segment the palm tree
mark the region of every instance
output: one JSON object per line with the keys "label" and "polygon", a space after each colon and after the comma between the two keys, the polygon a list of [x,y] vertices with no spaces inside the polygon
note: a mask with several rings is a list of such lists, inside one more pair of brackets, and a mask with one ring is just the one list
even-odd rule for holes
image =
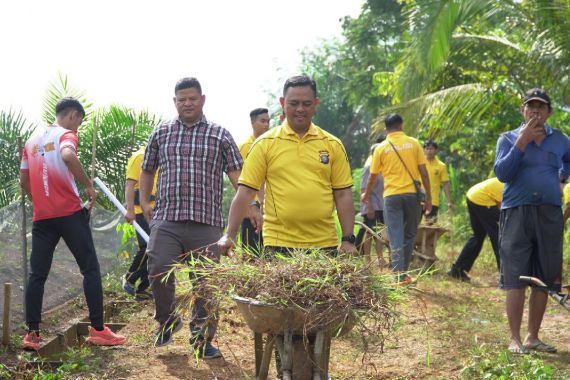
{"label": "palm tree", "polygon": [[2,183],[0,190],[0,208],[6,206],[18,198],[20,194],[19,179],[19,174],[20,160],[17,141],[20,136],[22,139],[23,144],[31,133],[33,126],[26,121],[21,112],[11,110],[7,111],[0,111],[0,155],[2,158],[0,161],[0,183]]}
{"label": "palm tree", "polygon": [[[406,9],[407,25],[409,33],[408,48],[395,71],[389,74],[396,85],[391,89],[394,94],[394,105],[383,112],[401,112],[414,133],[423,130],[430,135],[456,133],[463,125],[491,118],[504,107],[516,107],[520,102],[520,94],[530,87],[541,86],[548,88],[553,96],[564,107],[570,104],[570,0],[529,0],[525,1],[505,0],[500,1],[488,0],[417,0],[408,2]],[[374,127],[377,132],[382,127],[378,119]],[[376,75],[385,76],[385,72]]]}
{"label": "palm tree", "polygon": [[[55,106],[62,97],[72,96],[80,100],[86,111],[86,116],[83,124],[78,131],[79,139],[79,158],[88,173],[92,172],[103,180],[118,199],[123,200],[126,168],[127,161],[133,151],[146,144],[149,134],[160,119],[150,115],[146,111],[136,112],[131,109],[117,105],[94,110],[91,102],[84,96],[83,92],[71,87],[66,76],[59,75],[58,80],[49,85],[44,102],[43,120],[47,123],[51,123],[55,118]],[[98,197],[98,202],[108,208],[114,208],[105,197]],[[95,161],[92,160],[94,130],[96,135],[95,144]]]}

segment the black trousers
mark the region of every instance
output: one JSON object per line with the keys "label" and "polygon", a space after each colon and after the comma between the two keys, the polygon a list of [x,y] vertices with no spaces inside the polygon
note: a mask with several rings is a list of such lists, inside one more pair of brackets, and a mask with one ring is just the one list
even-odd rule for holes
{"label": "black trousers", "polygon": [[244,218],[241,225],[241,241],[243,247],[248,249],[249,253],[257,257],[261,256],[262,249],[263,243],[262,233],[256,233],[255,229],[252,224],[249,218]]}
{"label": "black trousers", "polygon": [[497,206],[489,207],[477,205],[467,199],[467,203],[471,226],[473,233],[463,248],[454,265],[457,269],[470,271],[481,250],[486,236],[489,236],[496,259],[497,268],[500,270],[500,261],[498,245],[500,209]]}
{"label": "black trousers", "polygon": [[[137,240],[139,249],[135,255],[126,276],[126,280],[133,285],[136,284],[137,280],[141,280],[136,290],[139,292],[146,290],[150,285],[147,266],[147,256],[146,251],[147,247],[147,243],[137,232]],[[136,214],[135,219],[136,221],[146,233],[150,235],[150,228],[143,214]]]}
{"label": "black trousers", "polygon": [[103,329],[103,296],[100,269],[89,225],[89,213],[87,209],[83,209],[71,215],[33,222],[32,233],[32,248],[30,262],[30,271],[25,299],[26,305],[26,322],[30,330],[38,330],[40,325],[44,290],[44,286],[51,268],[55,248],[62,237],[75,259],[83,276],[83,287],[89,312],[89,316],[92,326],[99,330]]}

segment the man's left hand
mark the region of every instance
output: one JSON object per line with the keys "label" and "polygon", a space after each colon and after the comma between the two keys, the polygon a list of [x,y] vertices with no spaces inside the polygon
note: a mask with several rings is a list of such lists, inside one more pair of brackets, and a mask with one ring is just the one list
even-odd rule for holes
{"label": "man's left hand", "polygon": [[432,203],[431,199],[427,200],[426,200],[423,205],[425,215],[431,213],[432,209]]}
{"label": "man's left hand", "polygon": [[355,245],[347,241],[342,241],[342,242],[339,248],[339,252],[353,255],[357,253],[357,249],[356,249]]}
{"label": "man's left hand", "polygon": [[262,213],[259,207],[255,205],[250,205],[248,212],[248,217],[253,226],[258,234],[262,231],[263,219]]}

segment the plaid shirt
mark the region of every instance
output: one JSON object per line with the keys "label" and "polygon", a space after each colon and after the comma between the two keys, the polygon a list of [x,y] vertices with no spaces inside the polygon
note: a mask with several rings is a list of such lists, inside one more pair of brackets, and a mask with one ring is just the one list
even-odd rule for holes
{"label": "plaid shirt", "polygon": [[238,148],[231,135],[227,130],[203,117],[188,128],[179,118],[159,125],[154,129],[149,139],[142,164],[142,169],[152,171],[160,167],[157,185],[155,208],[153,214],[153,220],[186,221],[193,221],[223,228],[222,207],[223,172],[241,170],[243,163]]}

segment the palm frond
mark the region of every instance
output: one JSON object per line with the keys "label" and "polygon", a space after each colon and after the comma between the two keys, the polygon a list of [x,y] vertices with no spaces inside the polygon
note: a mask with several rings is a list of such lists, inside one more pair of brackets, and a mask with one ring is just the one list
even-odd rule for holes
{"label": "palm frond", "polygon": [[11,110],[7,111],[0,111],[0,156],[3,158],[0,161],[0,182],[2,185],[0,188],[0,207],[5,206],[18,197],[19,193],[19,187],[18,183],[20,160],[17,141],[20,136],[23,144],[27,140],[33,130],[33,125],[27,122],[22,113]]}
{"label": "palm frond", "polygon": [[[94,123],[96,123],[96,155],[95,168],[96,176],[100,177],[117,197],[122,200],[124,196],[125,173],[128,159],[133,152],[146,144],[151,131],[159,122],[159,118],[149,115],[146,111],[138,112],[126,107],[113,105],[108,108],[104,108],[93,111],[88,121],[79,131],[80,148],[79,153],[80,160],[88,172],[91,166],[92,156]],[[103,196],[99,198],[104,202]]]}
{"label": "palm frond", "polygon": [[43,121],[47,124],[52,123],[55,119],[55,107],[59,100],[64,97],[71,96],[79,100],[82,104],[86,112],[86,116],[89,115],[92,104],[88,101],[83,92],[73,88],[69,84],[67,76],[60,73],[58,75],[58,79],[50,84],[47,89],[43,104]]}
{"label": "palm frond", "polygon": [[[452,134],[465,125],[476,121],[483,117],[488,109],[494,104],[495,99],[491,94],[493,90],[477,83],[456,86],[431,93],[392,107],[385,109],[375,121],[372,127],[374,136],[378,134],[384,129],[383,118],[390,113],[399,113],[404,119],[406,132],[411,135],[416,135],[420,132],[424,132],[428,135],[435,137],[439,135]],[[517,96],[513,92],[512,96]]]}

